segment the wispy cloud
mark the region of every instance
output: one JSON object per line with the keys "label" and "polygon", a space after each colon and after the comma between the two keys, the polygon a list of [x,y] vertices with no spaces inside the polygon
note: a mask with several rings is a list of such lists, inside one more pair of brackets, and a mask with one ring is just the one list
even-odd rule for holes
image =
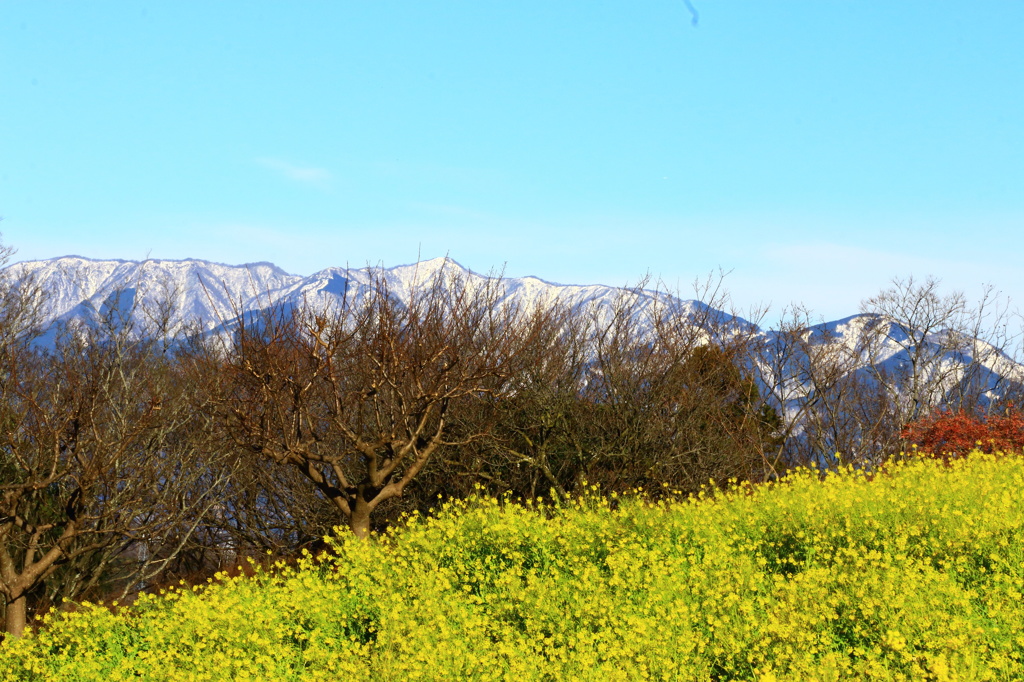
{"label": "wispy cloud", "polygon": [[290,180],[324,188],[333,178],[332,174],[326,169],[315,167],[297,165],[281,159],[265,157],[261,157],[254,160],[260,165],[277,173]]}

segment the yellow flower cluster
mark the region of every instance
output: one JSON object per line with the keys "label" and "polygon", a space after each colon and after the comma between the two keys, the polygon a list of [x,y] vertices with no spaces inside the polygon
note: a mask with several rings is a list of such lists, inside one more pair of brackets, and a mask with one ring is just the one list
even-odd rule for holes
{"label": "yellow flower cluster", "polygon": [[323,563],[306,556],[296,567],[281,564],[250,577],[219,576],[208,585],[144,596],[116,613],[101,605],[81,604],[76,612],[53,614],[40,630],[0,645],[0,680],[308,680],[356,678],[368,680],[1024,680],[1024,459],[977,454],[947,463],[917,458],[870,473],[849,468],[824,475],[803,469],[772,485],[734,484],[696,496],[652,501],[641,494],[607,499],[595,492],[559,507],[479,498],[447,504],[431,517],[412,517],[401,527],[368,543],[343,535],[331,541],[339,556]]}

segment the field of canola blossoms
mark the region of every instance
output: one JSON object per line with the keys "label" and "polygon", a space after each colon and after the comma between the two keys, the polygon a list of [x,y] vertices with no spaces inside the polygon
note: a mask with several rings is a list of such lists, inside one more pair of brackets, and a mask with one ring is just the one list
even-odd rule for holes
{"label": "field of canola blossoms", "polygon": [[976,454],[948,466],[931,459],[894,464],[873,479],[851,469],[820,478],[804,471],[767,486],[734,485],[729,492],[648,504],[638,497],[604,500],[595,495],[561,508],[540,508],[485,499],[449,504],[433,518],[413,518],[407,525],[368,543],[345,537],[334,542],[341,558],[262,571],[252,578],[220,578],[211,584],[144,597],[116,613],[95,604],[51,617],[44,628],[0,646],[0,677],[4,680],[481,680],[1004,680],[1024,678],[1024,459]]}

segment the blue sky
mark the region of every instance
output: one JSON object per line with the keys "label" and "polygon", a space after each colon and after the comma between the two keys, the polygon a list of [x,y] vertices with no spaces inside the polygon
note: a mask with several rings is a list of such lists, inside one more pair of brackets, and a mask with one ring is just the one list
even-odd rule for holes
{"label": "blue sky", "polygon": [[1024,301],[1024,1],[983,2],[818,0],[774,2],[691,0],[700,17],[696,28],[684,0],[351,1],[313,2],[37,2],[2,0],[0,19],[0,229],[23,260],[75,254],[98,258],[198,258],[230,263],[269,261],[300,275],[333,265],[398,264],[448,254],[467,267],[570,283],[627,284],[648,273],[685,290],[693,279],[722,267],[737,307],[803,302],[828,319],[850,314],[895,276],[933,275],[973,296],[988,282],[1024,305]]}

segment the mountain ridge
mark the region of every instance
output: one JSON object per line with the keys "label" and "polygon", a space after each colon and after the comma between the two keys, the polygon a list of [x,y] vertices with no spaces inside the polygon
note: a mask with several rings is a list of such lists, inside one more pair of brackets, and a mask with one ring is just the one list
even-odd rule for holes
{"label": "mountain ridge", "polygon": [[[206,331],[225,330],[239,315],[259,311],[271,305],[330,305],[343,296],[360,297],[376,273],[383,276],[392,294],[406,302],[413,288],[428,281],[443,268],[453,268],[471,287],[493,280],[495,276],[476,273],[448,257],[389,267],[329,267],[307,276],[291,274],[268,261],[231,265],[199,259],[149,259],[141,261],[66,256],[52,259],[16,262],[6,267],[16,282],[30,277],[47,293],[42,314],[49,341],[59,323],[97,315],[114,305],[125,306],[117,297],[124,294],[152,304],[165,299],[173,306],[171,329],[198,320]],[[894,322],[863,311],[837,320],[807,325],[794,333],[803,340],[797,364],[810,362],[818,347],[827,346],[843,375],[861,374],[867,368],[893,374],[904,372],[920,349],[933,355],[935,368],[943,373],[944,392],[966,377],[968,367],[985,386],[984,393],[990,396],[1003,378],[1024,383],[1024,368],[1000,349],[976,338],[967,351],[943,349],[941,332],[922,337],[919,346],[910,345],[907,331]],[[637,296],[632,312],[640,321],[654,306],[673,306],[685,313],[712,315],[719,324],[719,331],[746,333],[766,347],[786,341],[795,331],[770,330],[696,299],[686,299],[659,289],[632,289],[599,284],[581,285],[554,284],[535,276],[499,278],[504,288],[502,299],[528,307],[558,301],[574,306],[591,306],[601,321],[608,321],[620,296],[631,293]],[[762,388],[772,390],[784,412],[798,410],[820,390],[797,374],[788,379],[777,376],[762,360],[754,360]],[[883,330],[871,347],[864,341],[871,329]],[[651,331],[644,321],[637,328],[641,334]]]}
{"label": "mountain ridge", "polygon": [[[372,266],[357,268],[332,266],[306,276],[292,274],[267,261],[232,265],[197,259],[149,259],[142,261],[119,259],[94,259],[77,256],[63,256],[57,258],[13,263],[5,268],[18,280],[31,276],[47,293],[43,319],[49,324],[63,318],[85,301],[98,310],[105,298],[120,288],[144,286],[143,295],[154,301],[158,293],[171,296],[181,319],[201,319],[211,329],[215,321],[231,316],[235,307],[250,311],[281,302],[299,304],[302,296],[312,297],[311,303],[322,303],[320,293],[337,296],[343,281],[361,286],[368,285],[371,272],[381,272],[394,294],[404,299],[412,289],[433,277],[440,268],[452,267],[474,284],[486,281],[493,276],[474,272],[448,257],[378,269]],[[558,298],[574,305],[595,301],[609,302],[627,289],[603,284],[577,285],[554,284],[535,276],[518,277],[500,277],[506,289],[505,296],[527,304]],[[640,292],[644,299],[665,301],[677,298],[665,292],[646,289]]]}

